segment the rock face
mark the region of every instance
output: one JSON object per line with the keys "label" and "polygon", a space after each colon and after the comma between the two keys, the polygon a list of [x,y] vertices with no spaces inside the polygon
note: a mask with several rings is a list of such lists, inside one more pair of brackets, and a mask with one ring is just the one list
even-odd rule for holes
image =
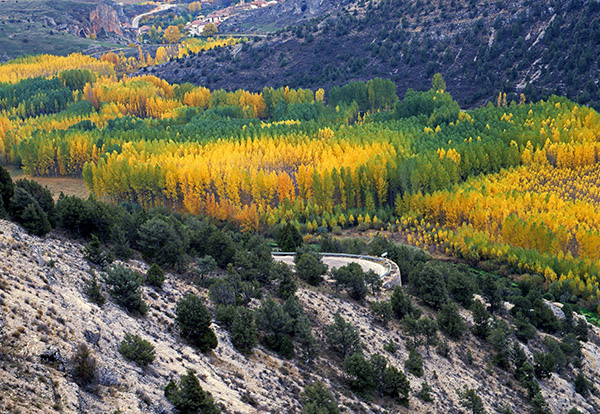
{"label": "rock face", "polygon": [[103,31],[107,33],[112,32],[119,35],[123,35],[122,27],[117,12],[111,7],[105,4],[100,4],[91,12],[89,17],[91,28],[91,32],[96,35]]}

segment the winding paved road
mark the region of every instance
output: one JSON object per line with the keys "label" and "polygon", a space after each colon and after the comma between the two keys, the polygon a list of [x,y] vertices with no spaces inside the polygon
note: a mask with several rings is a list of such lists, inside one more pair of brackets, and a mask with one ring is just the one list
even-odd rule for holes
{"label": "winding paved road", "polygon": [[[355,258],[322,255],[322,259],[323,263],[329,266],[329,269],[339,268],[347,265],[351,263],[358,263],[365,272],[371,270],[372,270],[381,277],[388,272],[388,268],[382,264],[368,260]],[[274,256],[275,260],[284,262],[289,265],[293,265],[294,255],[286,255],[284,256]]]}
{"label": "winding paved road", "polygon": [[163,10],[167,10],[171,8],[177,7],[177,5],[173,4],[160,4],[154,9],[148,12],[135,16],[132,21],[132,28],[133,28],[137,29],[139,26],[139,22],[142,17],[163,11]]}
{"label": "winding paved road", "polygon": [[[392,288],[396,285],[401,284],[400,272],[396,264],[388,260],[377,257],[365,256],[354,256],[334,255],[325,253],[321,255],[323,263],[329,266],[329,269],[339,268],[347,265],[351,263],[358,263],[364,271],[372,270],[383,279],[384,287]],[[274,260],[280,261],[289,265],[293,265],[294,254],[273,254]]]}

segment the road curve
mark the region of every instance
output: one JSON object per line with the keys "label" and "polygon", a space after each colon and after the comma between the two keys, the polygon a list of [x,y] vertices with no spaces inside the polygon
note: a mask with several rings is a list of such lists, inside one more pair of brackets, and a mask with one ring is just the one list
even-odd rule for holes
{"label": "road curve", "polygon": [[[329,269],[339,268],[347,265],[351,263],[358,263],[365,272],[371,270],[381,277],[383,282],[384,287],[391,288],[396,285],[400,285],[401,281],[399,269],[395,263],[389,260],[378,257],[368,256],[329,254],[325,253],[321,254],[323,263],[329,266]],[[279,254],[275,253],[273,256],[274,260],[283,262],[289,265],[293,265],[294,254]]]}
{"label": "road curve", "polygon": [[[329,269],[333,269],[345,266],[351,263],[358,263],[364,271],[372,270],[381,277],[388,271],[388,268],[382,264],[363,259],[347,257],[333,256],[322,255],[322,259],[323,263],[329,266]],[[284,256],[274,256],[275,260],[284,262],[289,265],[293,265],[294,255],[286,255]]]}
{"label": "road curve", "polygon": [[135,16],[132,21],[132,28],[133,28],[137,29],[139,26],[139,22],[142,17],[156,13],[165,10],[172,8],[177,7],[176,5],[172,4],[160,4],[154,9],[148,12]]}

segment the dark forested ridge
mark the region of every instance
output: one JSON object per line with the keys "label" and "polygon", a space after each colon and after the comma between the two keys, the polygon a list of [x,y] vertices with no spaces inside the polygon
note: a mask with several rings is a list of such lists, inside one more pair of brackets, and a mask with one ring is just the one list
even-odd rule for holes
{"label": "dark forested ridge", "polygon": [[[523,92],[532,101],[554,93],[566,96],[581,103],[598,107],[600,100],[597,83],[600,67],[595,59],[600,45],[600,7],[597,1],[575,0],[568,1],[524,0],[508,2],[486,0],[474,1],[385,0],[377,2],[366,2],[362,0],[345,6],[336,14],[324,13],[306,21],[306,14],[299,15],[300,24],[284,28],[266,39],[208,52],[169,63],[150,70],[169,81],[190,82],[213,88],[260,90],[264,85],[318,88],[379,76],[392,79],[397,85],[401,97],[407,88],[424,89],[435,72],[442,72],[450,90],[462,106],[474,106],[495,100],[500,90],[515,99]],[[243,16],[223,28],[229,31],[254,31],[268,26],[270,14],[260,10]]]}

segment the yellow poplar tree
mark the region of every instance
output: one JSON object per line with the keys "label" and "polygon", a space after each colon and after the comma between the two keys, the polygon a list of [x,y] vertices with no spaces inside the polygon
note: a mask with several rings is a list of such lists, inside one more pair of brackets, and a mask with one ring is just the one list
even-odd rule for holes
{"label": "yellow poplar tree", "polygon": [[218,29],[217,28],[213,23],[208,23],[204,28],[202,34],[203,36],[208,37],[213,36],[218,33]]}
{"label": "yellow poplar tree", "polygon": [[171,43],[171,44],[176,43],[180,40],[181,36],[181,32],[177,26],[174,26],[170,25],[172,26],[168,26],[164,33],[163,38],[166,42]]}
{"label": "yellow poplar tree", "polygon": [[315,100],[318,102],[324,102],[324,96],[325,92],[323,88],[321,88],[317,90],[315,94]]}
{"label": "yellow poplar tree", "polygon": [[158,48],[156,52],[156,57],[155,59],[157,63],[162,63],[168,60],[168,57],[165,48],[161,46],[161,47]]}

